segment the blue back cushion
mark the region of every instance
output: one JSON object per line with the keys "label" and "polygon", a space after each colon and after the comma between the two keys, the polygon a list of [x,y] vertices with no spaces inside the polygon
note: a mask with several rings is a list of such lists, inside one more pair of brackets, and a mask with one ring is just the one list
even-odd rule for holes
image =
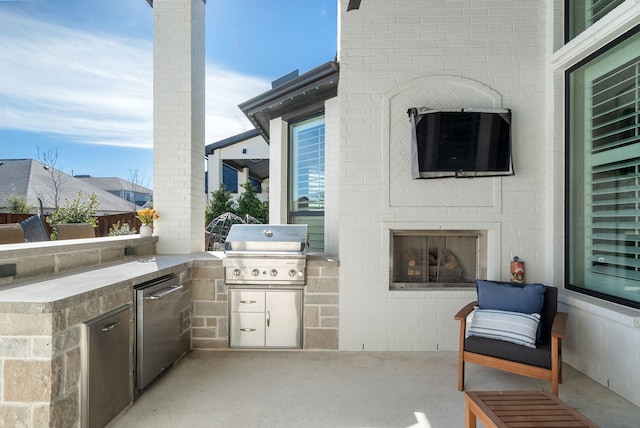
{"label": "blue back cushion", "polygon": [[478,307],[481,309],[486,309],[525,313],[526,314],[540,313],[544,302],[545,285],[537,283],[529,284],[523,284],[483,280],[476,280],[476,286],[478,297]]}

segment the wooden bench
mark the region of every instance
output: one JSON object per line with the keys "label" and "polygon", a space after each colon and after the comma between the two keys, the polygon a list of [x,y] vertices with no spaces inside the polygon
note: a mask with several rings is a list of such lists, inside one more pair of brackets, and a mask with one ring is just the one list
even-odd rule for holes
{"label": "wooden bench", "polygon": [[597,428],[597,425],[579,413],[548,391],[534,390],[536,391],[473,391],[465,392],[466,428],[476,428],[476,419],[478,419],[488,428],[527,427],[543,427],[547,426],[560,427],[582,427]]}

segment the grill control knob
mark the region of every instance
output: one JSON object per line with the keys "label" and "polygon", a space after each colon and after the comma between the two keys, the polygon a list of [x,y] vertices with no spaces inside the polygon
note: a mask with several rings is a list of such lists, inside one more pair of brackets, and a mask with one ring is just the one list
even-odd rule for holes
{"label": "grill control knob", "polygon": [[241,273],[240,269],[237,268],[233,270],[233,276],[239,276]]}
{"label": "grill control knob", "polygon": [[270,271],[270,275],[273,277],[277,276],[278,272],[276,269],[271,269]]}
{"label": "grill control knob", "polygon": [[251,272],[252,275],[254,276],[258,276],[260,272],[259,271],[258,269],[253,269]]}
{"label": "grill control knob", "polygon": [[291,269],[290,271],[289,269],[289,273],[288,271],[290,277],[295,277],[297,275],[297,271],[295,269]]}

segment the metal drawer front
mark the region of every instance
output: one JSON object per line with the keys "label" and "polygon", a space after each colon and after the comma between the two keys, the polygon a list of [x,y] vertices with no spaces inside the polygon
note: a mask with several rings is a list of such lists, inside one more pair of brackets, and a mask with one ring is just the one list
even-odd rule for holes
{"label": "metal drawer front", "polygon": [[242,313],[234,311],[231,315],[230,325],[231,335],[230,334],[231,341],[230,345],[233,347],[264,347],[265,343],[265,315],[263,312],[259,313],[252,313],[248,312]]}
{"label": "metal drawer front", "polygon": [[262,291],[236,291],[232,291],[231,308],[231,312],[260,312],[264,313],[265,309],[265,293]]}

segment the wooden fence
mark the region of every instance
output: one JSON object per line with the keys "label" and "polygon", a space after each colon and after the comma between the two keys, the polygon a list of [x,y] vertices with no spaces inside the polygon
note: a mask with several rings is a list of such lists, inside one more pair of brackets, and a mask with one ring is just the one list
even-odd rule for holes
{"label": "wooden fence", "polygon": [[[141,224],[139,220],[135,217],[136,213],[134,212],[127,213],[124,213],[97,217],[98,219],[98,225],[96,228],[96,236],[99,237],[108,236],[110,228],[118,222],[122,225],[128,223],[131,229],[138,232]],[[19,223],[34,215],[32,214],[20,214],[0,213],[0,224]],[[51,226],[45,221],[45,226],[51,234]],[[48,214],[43,217],[48,217]]]}

